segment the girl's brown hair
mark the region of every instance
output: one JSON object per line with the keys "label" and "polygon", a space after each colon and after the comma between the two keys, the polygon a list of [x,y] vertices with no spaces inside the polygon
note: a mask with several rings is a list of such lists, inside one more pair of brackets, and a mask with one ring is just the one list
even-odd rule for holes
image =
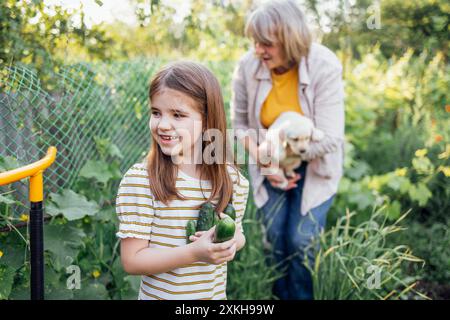
{"label": "girl's brown hair", "polygon": [[[161,69],[153,78],[150,84],[149,93],[150,104],[154,96],[166,88],[176,90],[192,98],[196,103],[197,110],[202,116],[203,130],[218,129],[226,140],[226,118],[221,90],[219,83],[215,76],[204,66],[194,62],[182,61],[170,64]],[[175,184],[178,173],[178,168],[172,161],[170,156],[164,154],[152,135],[150,151],[147,156],[147,167],[150,183],[150,188],[156,200],[161,201],[166,204],[174,197],[181,199],[185,199],[177,190]],[[208,201],[219,198],[216,208],[216,212],[222,212],[232,197],[233,183],[227,169],[227,165],[231,165],[236,169],[233,159],[230,164],[225,161],[219,163],[205,164],[203,160],[199,165],[201,174],[200,180],[210,180],[212,189]],[[230,143],[225,143],[220,146],[223,155],[227,155],[228,159],[232,153],[226,151]],[[202,156],[204,150],[211,141],[203,141],[202,146]]]}

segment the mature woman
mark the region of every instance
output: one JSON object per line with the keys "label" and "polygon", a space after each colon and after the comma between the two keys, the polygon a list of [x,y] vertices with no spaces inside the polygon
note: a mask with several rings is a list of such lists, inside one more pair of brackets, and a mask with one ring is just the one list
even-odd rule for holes
{"label": "mature woman", "polygon": [[[313,262],[314,256],[312,240],[325,225],[327,213],[331,205],[343,171],[344,117],[342,67],[335,54],[325,47],[312,41],[305,16],[293,0],[286,1],[271,1],[257,8],[248,19],[245,33],[254,40],[254,48],[241,58],[233,76],[232,120],[237,137],[255,161],[249,167],[254,199],[266,227],[268,241],[272,244],[273,256],[285,275],[274,284],[274,293],[281,299],[313,299],[311,276],[303,261]],[[283,111],[296,111],[311,119],[317,128],[325,132],[325,138],[318,142],[311,142],[309,151],[302,157],[303,161],[301,167],[297,169],[297,177],[290,179],[288,186],[284,191],[276,187],[279,182],[276,176],[262,174],[262,166],[257,155],[258,137],[242,133],[252,129],[267,129]]]}

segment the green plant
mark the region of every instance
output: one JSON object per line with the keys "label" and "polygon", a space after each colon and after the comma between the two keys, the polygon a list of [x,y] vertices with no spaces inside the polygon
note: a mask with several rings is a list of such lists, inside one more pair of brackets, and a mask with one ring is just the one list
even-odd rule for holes
{"label": "green plant", "polygon": [[398,233],[392,243],[404,243],[411,247],[412,250],[426,261],[424,268],[418,268],[417,264],[406,265],[404,269],[406,273],[419,275],[423,282],[434,283],[442,285],[446,285],[450,284],[450,220],[447,216],[447,221],[443,223],[439,222],[425,223],[412,220],[408,222],[408,228],[407,232]]}
{"label": "green plant", "polygon": [[408,298],[407,294],[413,294],[418,298],[428,298],[414,289],[416,282],[414,277],[408,277],[402,273],[402,265],[406,262],[423,263],[424,261],[412,255],[411,250],[405,245],[390,246],[387,239],[391,234],[405,230],[400,224],[407,214],[403,215],[390,224],[385,215],[386,206],[375,210],[368,220],[353,226],[351,220],[356,214],[347,210],[346,215],[338,219],[335,226],[326,232],[322,232],[309,249],[313,250],[320,246],[313,265],[305,262],[312,274],[314,293],[314,298],[320,300],[327,299],[399,299]]}
{"label": "green plant", "polygon": [[188,238],[190,238],[190,236],[194,235],[196,231],[196,226],[197,222],[192,220],[189,220],[186,227],[186,237],[187,243],[191,243],[192,241]]}
{"label": "green plant", "polygon": [[267,259],[268,253],[263,244],[263,235],[262,222],[257,215],[258,209],[250,196],[246,209],[243,222],[244,234],[246,238],[246,245],[236,254],[235,259],[228,264],[227,295],[228,299],[257,300],[265,300],[274,298],[272,291],[274,281],[281,276],[280,272],[276,269],[276,265]]}
{"label": "green plant", "polygon": [[[117,225],[113,199],[116,192],[115,186],[122,175],[117,174],[119,154],[113,144],[104,142],[98,144],[100,160],[88,162],[82,169],[74,190],[65,189],[58,193],[51,193],[45,204],[46,222],[44,229],[45,267],[45,299],[136,299],[138,287],[136,277],[127,275],[122,269],[118,247],[119,241],[116,237]],[[26,223],[16,224],[23,217],[17,218],[11,216],[11,210],[7,207],[15,202],[8,193],[0,196],[0,206],[2,217],[0,224],[9,228],[11,232],[0,232],[0,279],[0,294],[2,299],[29,299],[29,275],[30,269],[28,249],[28,236],[25,229]],[[72,280],[79,284],[79,288],[70,286]],[[77,280],[71,277],[77,274],[81,277]],[[92,163],[102,170],[96,170]]]}

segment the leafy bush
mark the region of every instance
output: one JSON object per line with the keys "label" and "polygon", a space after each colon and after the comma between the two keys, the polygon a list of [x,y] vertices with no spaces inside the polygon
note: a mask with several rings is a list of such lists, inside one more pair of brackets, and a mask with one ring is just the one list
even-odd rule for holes
{"label": "leafy bush", "polygon": [[394,242],[399,243],[404,243],[411,247],[412,250],[426,261],[424,268],[419,268],[415,265],[406,266],[404,270],[410,274],[416,274],[421,277],[424,282],[437,283],[437,284],[446,285],[450,284],[450,220],[448,217],[446,223],[432,222],[434,223],[422,223],[415,221],[410,221],[408,227],[407,231],[397,235]]}
{"label": "leafy bush", "polygon": [[[65,189],[60,193],[51,193],[45,204],[46,212],[51,218],[44,227],[45,269],[45,299],[137,299],[138,277],[129,276],[122,270],[118,247],[119,241],[115,235],[117,228],[114,199],[117,185],[121,175],[118,169],[120,156],[115,146],[110,143],[105,144],[100,141],[97,145],[100,157],[98,161],[88,161],[82,169],[74,190]],[[2,298],[19,299],[29,299],[29,275],[30,269],[27,234],[16,228],[11,233],[0,233],[1,242],[0,275],[0,292]],[[12,203],[9,195],[0,197],[0,206],[2,206],[3,223],[10,225],[16,218],[7,215],[12,212],[8,208]],[[77,271],[81,277],[80,287],[69,288],[72,283],[71,278]]]}

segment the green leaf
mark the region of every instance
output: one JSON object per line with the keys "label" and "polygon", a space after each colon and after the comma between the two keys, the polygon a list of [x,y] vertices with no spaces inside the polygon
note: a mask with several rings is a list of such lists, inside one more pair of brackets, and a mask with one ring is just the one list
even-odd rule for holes
{"label": "green leaf", "polygon": [[110,146],[109,150],[109,154],[113,157],[117,157],[119,159],[123,159],[123,155],[120,150],[116,145],[112,143]]}
{"label": "green leaf", "polygon": [[103,285],[99,283],[91,283],[87,285],[88,286],[82,284],[82,286],[80,290],[75,290],[74,294],[74,298],[78,300],[104,300],[109,299],[108,293],[104,285]]}
{"label": "green leaf", "polygon": [[96,137],[94,138],[96,145],[97,149],[100,154],[102,158],[113,157],[120,159],[124,158],[118,147],[108,139],[98,138],[100,137]]}
{"label": "green leaf", "polygon": [[8,299],[9,296],[11,292],[12,287],[14,280],[15,273],[15,269],[9,266],[5,265],[0,265],[0,300]]}
{"label": "green leaf", "polygon": [[389,220],[395,220],[399,218],[401,213],[401,203],[396,200],[395,199],[387,208],[387,213],[386,213]]}
{"label": "green leaf", "polygon": [[411,185],[411,187],[409,190],[409,195],[411,199],[418,202],[420,207],[424,207],[427,203],[430,198],[431,198],[432,194],[429,189],[428,189],[424,183],[420,183],[416,186],[417,185]]}
{"label": "green leaf", "polygon": [[84,196],[78,194],[71,190],[66,189],[60,194],[50,193],[51,199],[56,205],[49,204],[47,207],[47,213],[54,216],[55,215],[61,214],[69,220],[75,220],[80,219],[87,215],[91,216],[96,214],[101,208],[96,203],[92,201],[88,201]]}
{"label": "green leaf", "polygon": [[29,280],[28,278],[28,282],[20,284],[21,285],[13,285],[9,298],[11,300],[29,300],[31,299],[30,294]]}
{"label": "green leaf", "polygon": [[45,293],[45,299],[48,300],[72,300],[74,296],[73,291],[65,287],[65,283],[60,282],[59,286],[53,286],[47,289]]}
{"label": "green leaf", "polygon": [[432,174],[434,170],[434,166],[431,162],[429,158],[425,157],[421,158],[414,158],[412,161],[413,166],[416,171],[420,174]]}
{"label": "green leaf", "polygon": [[340,182],[339,185],[339,193],[344,193],[348,191],[350,187],[351,183],[351,182],[348,178],[344,177],[343,177]]}
{"label": "green leaf", "polygon": [[10,170],[15,169],[21,166],[17,159],[10,156],[6,156],[6,157],[1,158],[0,165],[0,172],[2,171],[6,171]]}
{"label": "green leaf", "polygon": [[370,171],[370,167],[367,163],[362,161],[357,161],[354,166],[348,170],[347,171],[347,176],[353,179],[354,180],[358,180],[362,177],[368,175]]}
{"label": "green leaf", "polygon": [[405,179],[401,181],[400,187],[400,191],[403,195],[404,194],[408,192],[412,185],[410,181],[408,180],[410,179],[405,178]]}
{"label": "green leaf", "polygon": [[400,190],[401,187],[403,182],[406,178],[397,176],[390,176],[389,180],[387,182],[387,186],[396,191]]}
{"label": "green leaf", "polygon": [[1,246],[0,244],[0,249],[3,253],[3,255],[0,259],[0,263],[5,264],[11,267],[16,270],[17,269],[24,265],[25,261],[25,253],[26,249],[24,245],[23,246],[10,244],[2,244]]}
{"label": "green leaf", "polygon": [[64,269],[62,273],[55,270],[50,266],[46,264],[45,271],[45,299],[50,300],[68,300],[73,299],[73,294],[72,290],[68,289],[66,281],[67,281],[67,275]]}
{"label": "green leaf", "polygon": [[108,164],[102,161],[89,160],[83,167],[80,172],[80,177],[88,178],[88,179],[92,178],[104,184],[105,184],[111,179],[115,176],[113,174],[109,169]]}
{"label": "green leaf", "polygon": [[72,264],[77,257],[79,249],[83,246],[83,238],[85,237],[85,233],[80,229],[65,224],[63,225],[44,225],[44,249],[51,252],[54,258],[53,262],[55,269],[59,270]]}
{"label": "green leaf", "polygon": [[101,221],[109,222],[110,221],[116,221],[116,217],[115,207],[111,206],[112,207],[107,207],[100,210],[93,218],[94,220]]}
{"label": "green leaf", "polygon": [[8,196],[4,196],[0,194],[0,203],[3,203],[7,205],[12,205],[16,203],[16,201],[12,199]]}
{"label": "green leaf", "polygon": [[139,292],[141,283],[141,277],[139,276],[129,275],[125,277],[124,276],[124,280],[128,282],[133,290],[137,293]]}
{"label": "green leaf", "polygon": [[360,191],[362,192],[358,193],[350,194],[348,198],[349,201],[355,204],[357,204],[359,210],[363,210],[369,207],[374,201],[374,199],[371,193]]}
{"label": "green leaf", "polygon": [[136,300],[139,294],[141,280],[141,276],[135,276],[129,275],[124,277],[125,282],[120,289],[120,299],[123,300]]}

